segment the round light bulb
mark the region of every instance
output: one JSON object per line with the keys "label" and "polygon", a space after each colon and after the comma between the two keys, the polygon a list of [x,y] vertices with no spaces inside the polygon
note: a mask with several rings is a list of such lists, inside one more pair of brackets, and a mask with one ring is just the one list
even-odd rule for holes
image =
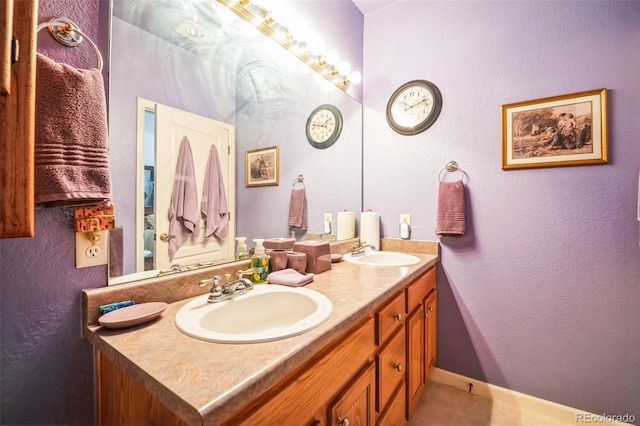
{"label": "round light bulb", "polygon": [[362,75],[361,73],[357,71],[354,71],[348,75],[350,76],[348,77],[351,84],[359,84],[362,80]]}
{"label": "round light bulb", "polygon": [[349,62],[345,61],[343,61],[338,65],[338,69],[339,73],[346,76],[350,74],[351,70],[351,66]]}

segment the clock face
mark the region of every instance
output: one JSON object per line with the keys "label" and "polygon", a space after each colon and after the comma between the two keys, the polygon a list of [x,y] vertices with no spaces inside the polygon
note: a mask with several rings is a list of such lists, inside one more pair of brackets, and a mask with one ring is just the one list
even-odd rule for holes
{"label": "clock face", "polygon": [[326,104],[318,107],[312,111],[307,121],[306,128],[306,133],[309,143],[316,148],[323,149],[327,148],[335,143],[341,133],[342,127],[342,116],[339,110],[333,105]]}
{"label": "clock face", "polygon": [[392,94],[387,105],[387,120],[389,124],[396,132],[406,135],[413,135],[424,131],[432,125],[437,119],[441,109],[442,103],[442,97],[437,87],[428,81],[422,80],[416,80],[404,84]]}

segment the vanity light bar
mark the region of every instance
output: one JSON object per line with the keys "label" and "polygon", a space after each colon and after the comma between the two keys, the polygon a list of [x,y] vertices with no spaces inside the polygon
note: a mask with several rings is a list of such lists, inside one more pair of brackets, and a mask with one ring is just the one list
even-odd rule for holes
{"label": "vanity light bar", "polygon": [[348,90],[350,83],[349,77],[339,73],[338,66],[327,62],[325,55],[315,55],[310,52],[305,41],[295,39],[287,27],[274,19],[270,12],[257,5],[250,2],[250,0],[216,0],[229,9],[242,19],[251,24],[258,30],[273,40],[300,59],[303,62],[326,79],[345,92]]}

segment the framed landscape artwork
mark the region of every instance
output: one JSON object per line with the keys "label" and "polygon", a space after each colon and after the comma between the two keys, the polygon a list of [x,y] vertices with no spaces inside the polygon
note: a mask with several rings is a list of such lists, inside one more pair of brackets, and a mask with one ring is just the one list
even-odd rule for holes
{"label": "framed landscape artwork", "polygon": [[508,169],[607,163],[606,100],[606,88],[502,105],[502,169]]}

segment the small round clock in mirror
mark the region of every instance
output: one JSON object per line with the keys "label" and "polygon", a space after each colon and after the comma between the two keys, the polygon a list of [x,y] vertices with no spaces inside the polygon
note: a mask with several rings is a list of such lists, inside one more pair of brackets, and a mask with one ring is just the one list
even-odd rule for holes
{"label": "small round clock in mirror", "polygon": [[405,135],[414,135],[423,132],[434,124],[440,113],[442,105],[442,97],[438,88],[431,82],[424,80],[414,80],[406,83],[399,87],[391,96],[388,102],[386,110],[386,118],[391,128],[398,133]]}
{"label": "small round clock in mirror", "polygon": [[317,107],[310,114],[306,124],[306,135],[309,142],[313,147],[320,149],[326,149],[335,143],[341,134],[343,123],[343,118],[339,109],[333,105],[329,104],[325,104]]}

